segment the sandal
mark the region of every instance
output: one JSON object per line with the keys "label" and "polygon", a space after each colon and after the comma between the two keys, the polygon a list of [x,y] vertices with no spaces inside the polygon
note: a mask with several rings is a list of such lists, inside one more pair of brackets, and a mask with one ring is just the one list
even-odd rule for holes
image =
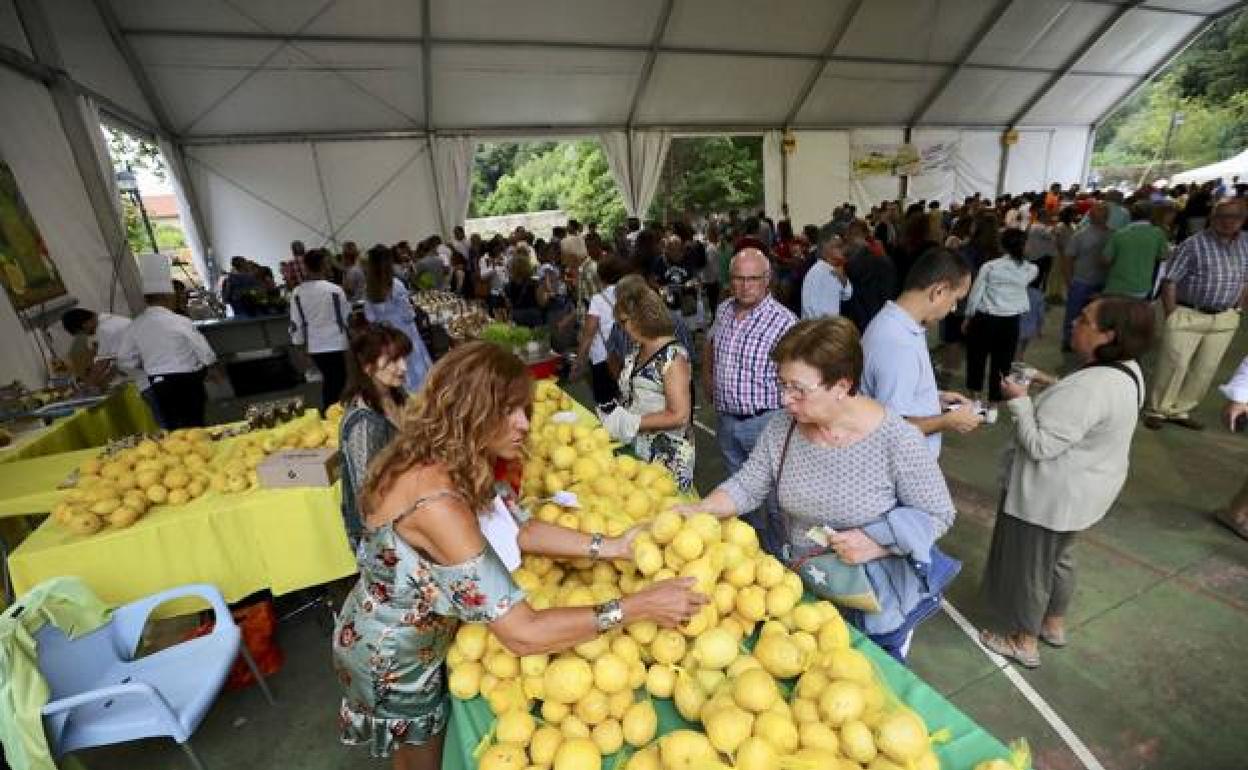
{"label": "sandal", "polygon": [[1019,647],[1009,638],[986,631],[980,631],[980,642],[987,649],[1005,658],[1012,660],[1027,669],[1034,669],[1040,667],[1040,658],[1038,653],[1028,653]]}
{"label": "sandal", "polygon": [[1039,640],[1054,648],[1060,648],[1064,647],[1069,643],[1064,629],[1054,634],[1049,634],[1042,630],[1039,634]]}

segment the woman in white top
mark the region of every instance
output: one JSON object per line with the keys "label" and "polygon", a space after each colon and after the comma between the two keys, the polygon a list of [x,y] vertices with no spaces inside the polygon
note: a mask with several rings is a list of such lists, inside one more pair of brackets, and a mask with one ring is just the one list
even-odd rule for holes
{"label": "woman in white top", "polygon": [[1098,299],[1086,307],[1073,326],[1072,348],[1084,365],[1031,400],[1026,387],[1007,380],[1002,386],[1015,426],[1008,458],[1006,492],[996,521],[982,586],[992,617],[991,630],[980,633],[985,646],[1031,669],[1039,665],[1038,640],[1057,648],[1066,645],[1065,619],[1074,588],[1072,548],[1077,533],[1099,522],[1116,499],[1128,474],[1130,445],[1144,397],[1144,383],[1137,359],[1151,344],[1154,325],[1152,309],[1144,302],[1118,297]]}
{"label": "woman in white top", "polygon": [[621,276],[622,266],[615,258],[601,260],[598,266],[598,275],[604,289],[592,297],[582,326],[578,345],[576,370],[573,377],[583,372],[588,361],[593,395],[596,404],[601,406],[614,402],[619,396],[618,386],[609,369],[606,342],[609,338],[614,324],[615,284]]}
{"label": "woman in white top", "polygon": [[1027,235],[1017,229],[1007,229],[1002,235],[1002,247],[1007,254],[984,264],[980,269],[968,296],[963,331],[967,340],[967,387],[974,395],[984,391],[985,364],[990,362],[988,369],[988,396],[993,403],[1002,400],[1001,381],[1009,369],[1018,343],[1021,317],[1029,311],[1030,306],[1027,287],[1038,273],[1038,268],[1023,257]]}

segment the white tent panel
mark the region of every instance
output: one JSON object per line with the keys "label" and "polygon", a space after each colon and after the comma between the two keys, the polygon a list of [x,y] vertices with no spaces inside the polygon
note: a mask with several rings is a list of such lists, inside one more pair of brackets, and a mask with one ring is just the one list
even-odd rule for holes
{"label": "white tent panel", "polygon": [[843,55],[896,58],[920,61],[949,62],[954,61],[994,4],[992,0],[873,0],[860,7],[835,53]]}
{"label": "white tent panel", "polygon": [[1075,65],[1080,69],[1117,72],[1145,76],[1156,62],[1177,46],[1203,22],[1202,17],[1181,15],[1143,10],[1135,10],[1125,14],[1113,26]]}
{"label": "white tent panel", "polygon": [[184,133],[218,103],[267,57],[272,55],[284,44],[267,41],[136,37],[131,39],[131,44],[142,61],[149,78],[158,92],[177,133]]}
{"label": "white tent panel", "polygon": [[1084,182],[1083,175],[1088,143],[1089,129],[1085,127],[1056,128],[1052,133],[1047,172],[1048,178],[1045,185],[1058,181],[1064,185]]}
{"label": "white tent panel", "polygon": [[241,255],[276,269],[288,253],[290,240],[301,239],[311,248],[328,242],[329,233],[310,143],[191,147],[187,149],[188,162],[218,264],[227,269],[230,256]]}
{"label": "white tent panel", "polygon": [[371,35],[416,37],[423,33],[420,3],[409,0],[336,0],[331,7],[309,24],[303,31],[308,34]]}
{"label": "white tent panel", "polygon": [[663,53],[656,58],[652,75],[638,109],[638,122],[662,124],[732,122],[780,124],[794,101],[812,65],[809,61],[752,57]]}
{"label": "white tent panel", "polygon": [[44,5],[49,22],[56,31],[57,42],[67,70],[75,80],[106,96],[145,120],[155,123],[152,114],[124,59],[114,45],[93,3],[89,0],[47,0]]}
{"label": "white tent panel", "polygon": [[[229,3],[238,13],[248,19],[257,30],[280,34],[291,34],[311,31],[312,24],[331,18],[340,20],[346,18],[351,11],[382,14],[394,11],[393,7],[379,7],[382,3],[372,2],[373,11],[366,11],[358,5],[353,9],[338,1],[330,2],[323,0],[265,0],[261,2],[240,3],[236,2]],[[396,19],[396,24],[404,18],[401,13]]]}
{"label": "white tent panel", "polygon": [[644,53],[498,47],[455,46],[434,48],[432,60],[434,78],[433,111],[438,126],[544,125],[624,123],[631,97],[644,62]]}
{"label": "white tent panel", "polygon": [[[865,214],[872,205],[876,205],[885,200],[896,200],[900,193],[900,178],[891,176],[871,176],[850,179],[850,200]],[[882,144],[887,145],[901,145],[904,141],[904,132],[900,129],[867,129],[848,132],[851,148],[856,145]]]}
{"label": "white tent panel", "polygon": [[318,142],[317,155],[334,225],[336,241],[355,240],[364,251],[377,242],[394,243],[405,239],[413,242],[439,230],[434,187],[431,176],[427,142],[422,140]]}
{"label": "white tent panel", "polygon": [[897,125],[906,123],[943,74],[943,69],[929,66],[872,64],[834,61],[827,67],[811,92],[797,118],[797,123],[876,123],[884,125]]}
{"label": "white tent panel", "polygon": [[1248,149],[1234,157],[1212,164],[1193,169],[1176,174],[1171,177],[1171,183],[1190,184],[1222,179],[1228,181],[1237,176],[1243,179],[1248,177]]}
{"label": "white tent panel", "polygon": [[[1111,5],[1049,0],[1032,0],[1012,3],[991,30],[979,44],[970,60],[972,63],[1057,68],[1062,66],[1092,32],[1114,13],[1115,9]],[[1011,78],[1003,78],[996,72],[997,79],[1008,82]]]}
{"label": "white tent panel", "polygon": [[1048,76],[1040,73],[1013,73],[1008,77],[1002,77],[1000,72],[980,69],[967,68],[960,71],[927,112],[926,121],[958,125],[967,122],[983,124],[1006,124],[1043,85]]}
{"label": "white tent panel", "polygon": [[[113,294],[113,268],[107,247],[101,235],[51,98],[43,86],[6,69],[0,69],[0,105],[21,105],[21,109],[0,109],[0,158],[8,164],[48,250],[68,290],[82,306],[96,310],[127,313],[125,300],[119,286]],[[33,337],[23,331],[8,299],[0,292],[0,361],[4,361],[4,379],[20,378],[30,386],[42,385],[47,370]],[[67,349],[67,339],[53,328],[61,353]]]}
{"label": "white tent panel", "polygon": [[956,199],[960,200],[978,193],[983,197],[990,199],[996,194],[996,189],[1002,150],[999,132],[966,130],[961,132],[957,157],[954,194]]}
{"label": "white tent panel", "polygon": [[1069,75],[1060,79],[1037,103],[1023,119],[1022,123],[1035,125],[1052,124],[1090,124],[1098,119],[1136,85],[1136,81],[1124,78],[1110,78],[1082,75]]}
{"label": "white tent panel", "polygon": [[[840,21],[848,9],[849,0],[786,0],[779,2],[762,3],[755,0],[680,0],[674,3],[664,39],[665,45],[706,47],[711,42],[715,47],[739,50],[780,50],[809,54],[821,54],[827,43],[829,33]],[[794,18],[802,20],[797,24],[792,23]]]}
{"label": "white tent panel", "polygon": [[[388,47],[378,50],[364,46],[339,44],[321,45],[300,44],[287,46],[261,69],[248,77],[227,97],[196,121],[195,130],[199,134],[257,132],[282,132],[423,127],[423,108],[418,89],[405,91],[404,85],[413,82],[411,72],[420,68],[419,48],[413,47]],[[364,54],[359,64],[343,64],[342,59],[347,52]],[[394,61],[381,64],[367,60],[381,52]],[[333,51],[335,62],[327,65],[321,57]],[[315,60],[310,53],[314,48],[317,54]]]}
{"label": "white tent panel", "polygon": [[12,0],[0,0],[0,44],[14,49],[29,56],[31,52]]}
{"label": "white tent panel", "polygon": [[227,0],[197,0],[191,3],[174,3],[167,0],[110,0],[113,9],[123,27],[182,30],[202,30],[255,32],[260,30],[254,22]]}
{"label": "white tent panel", "polygon": [[517,3],[492,0],[429,0],[432,26],[435,36],[466,39],[498,38],[499,34],[510,40],[588,41],[618,43],[648,44],[651,39],[662,4],[661,0],[638,0],[626,3],[615,0],[527,0]]}
{"label": "white tent panel", "polygon": [[787,196],[791,220],[799,227],[808,224],[822,224],[830,219],[832,209],[851,198],[849,172],[850,154],[848,133],[843,131],[795,131],[796,147],[788,159]]}

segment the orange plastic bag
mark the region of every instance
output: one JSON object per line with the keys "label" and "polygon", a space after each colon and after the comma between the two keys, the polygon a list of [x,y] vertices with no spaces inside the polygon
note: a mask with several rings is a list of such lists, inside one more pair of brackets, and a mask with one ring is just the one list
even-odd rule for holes
{"label": "orange plastic bag", "polygon": [[[242,640],[263,676],[267,678],[280,671],[284,663],[284,653],[277,644],[274,637],[277,625],[277,615],[271,600],[267,599],[233,609],[231,613],[241,632]],[[232,667],[225,686],[227,690],[238,690],[255,684],[255,677],[240,654]],[[187,640],[210,634],[215,623],[208,621],[201,624],[188,634]]]}

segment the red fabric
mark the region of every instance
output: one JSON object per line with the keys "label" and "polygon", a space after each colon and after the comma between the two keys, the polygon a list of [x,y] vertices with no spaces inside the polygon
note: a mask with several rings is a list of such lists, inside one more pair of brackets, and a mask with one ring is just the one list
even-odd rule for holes
{"label": "red fabric", "polygon": [[[277,617],[272,601],[267,599],[233,609],[231,613],[242,634],[242,640],[263,676],[267,678],[279,672],[284,663],[284,654],[274,639],[277,623]],[[232,668],[225,684],[227,690],[243,689],[255,683],[255,678],[240,653]],[[191,639],[208,635],[213,629],[215,623],[208,621],[195,628],[186,638]]]}

